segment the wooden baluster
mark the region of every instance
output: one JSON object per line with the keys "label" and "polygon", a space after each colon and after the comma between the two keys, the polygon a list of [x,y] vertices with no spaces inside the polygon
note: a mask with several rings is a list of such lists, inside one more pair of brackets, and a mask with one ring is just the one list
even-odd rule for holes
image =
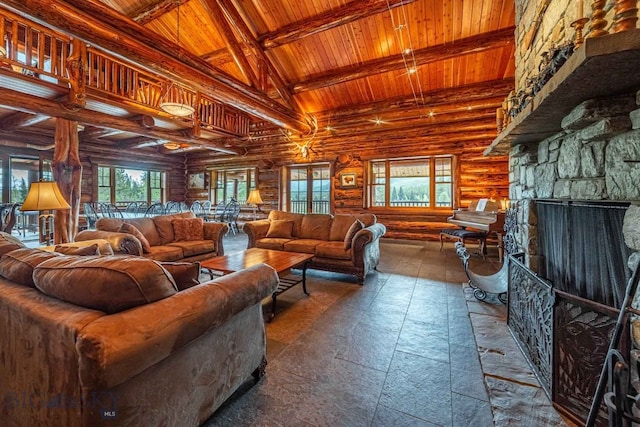
{"label": "wooden baluster", "polygon": [[635,29],[638,18],[637,14],[638,10],[637,4],[637,0],[616,0],[614,6],[615,12],[613,28],[614,33]]}
{"label": "wooden baluster", "polygon": [[604,8],[606,4],[606,0],[596,0],[591,4],[592,14],[589,29],[590,32],[588,36],[589,38],[594,37],[598,37],[609,33],[603,28],[607,26],[607,21],[603,18],[606,16],[606,12]]}

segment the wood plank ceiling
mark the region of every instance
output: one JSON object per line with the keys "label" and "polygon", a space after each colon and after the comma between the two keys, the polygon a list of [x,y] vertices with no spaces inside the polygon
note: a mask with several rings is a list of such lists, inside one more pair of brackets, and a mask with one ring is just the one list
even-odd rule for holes
{"label": "wood plank ceiling", "polygon": [[[251,117],[250,137],[236,139],[214,134],[207,137],[217,147],[233,145],[238,154],[259,145],[283,143],[280,128],[287,127],[297,134],[310,133],[315,121],[319,131],[345,145],[371,138],[414,138],[437,124],[444,130],[477,128],[488,143],[495,132],[495,109],[513,86],[514,66],[514,2],[509,0],[85,0],[7,0],[0,3],[17,14],[47,22],[54,28],[98,46],[107,37],[99,33],[105,28],[127,40],[141,41],[138,47],[148,45],[197,71],[188,76],[170,62],[150,64],[151,54],[142,52],[127,55],[134,44],[119,48],[116,42],[103,48],[166,77],[181,78],[188,84],[204,78],[195,88],[227,105],[234,91],[222,95],[206,74],[219,84],[250,95],[232,105]],[[165,140],[154,135],[139,135],[105,132],[96,137],[103,124],[97,123],[91,138],[111,145],[133,140],[128,147],[158,145]],[[98,29],[63,22],[62,13],[63,7],[103,22]],[[0,109],[0,127],[15,126],[16,117],[8,110]],[[34,131],[45,132],[53,126],[46,121],[26,120],[24,126],[37,126]],[[197,135],[187,149],[205,149]],[[230,152],[210,151],[212,156],[229,156]],[[129,108],[129,117],[141,114]],[[39,111],[45,118],[51,112]]]}

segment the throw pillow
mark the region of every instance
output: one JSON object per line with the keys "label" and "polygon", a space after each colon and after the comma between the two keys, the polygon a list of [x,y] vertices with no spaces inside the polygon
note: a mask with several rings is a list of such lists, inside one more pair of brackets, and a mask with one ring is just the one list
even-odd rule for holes
{"label": "throw pillow", "polygon": [[0,256],[1,256],[8,252],[12,251],[16,249],[25,248],[24,243],[15,237],[9,234],[4,232],[0,232]]}
{"label": "throw pillow", "polygon": [[203,223],[203,218],[178,218],[172,220],[172,224],[176,241],[191,241],[204,240]]}
{"label": "throw pillow", "polygon": [[44,261],[53,258],[61,257],[61,254],[30,248],[21,248],[4,254],[0,260],[0,275],[5,278],[16,283],[26,286],[34,287],[34,282],[32,276],[34,268]]}
{"label": "throw pillow", "polygon": [[270,223],[269,229],[266,236],[268,238],[291,238],[294,224],[294,221],[286,220],[271,220]]}
{"label": "throw pillow", "polygon": [[160,265],[170,273],[174,280],[179,291],[184,290],[199,284],[200,264],[199,262],[160,262]]}
{"label": "throw pillow", "polygon": [[347,232],[345,236],[344,242],[344,246],[345,250],[346,250],[350,249],[352,245],[352,241],[357,232],[365,228],[363,222],[359,220],[356,219]]}
{"label": "throw pillow", "polygon": [[118,232],[130,234],[136,237],[140,241],[144,253],[150,253],[150,244],[146,238],[139,229],[132,225],[127,223],[123,223],[119,229]]}
{"label": "throw pillow", "polygon": [[46,294],[64,301],[84,307],[102,311],[110,314],[163,299],[175,294],[177,290],[175,283],[170,274],[155,261],[141,257],[106,256],[102,257],[62,257],[43,262],[34,269],[33,280],[37,289]]}
{"label": "throw pillow", "polygon": [[79,247],[59,245],[55,245],[54,251],[65,255],[88,256],[97,255],[101,255],[100,250],[97,243],[87,246]]}

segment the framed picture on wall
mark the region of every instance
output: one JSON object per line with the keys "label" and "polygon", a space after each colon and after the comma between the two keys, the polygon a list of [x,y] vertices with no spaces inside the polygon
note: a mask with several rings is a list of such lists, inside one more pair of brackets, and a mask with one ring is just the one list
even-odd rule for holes
{"label": "framed picture on wall", "polygon": [[188,188],[191,189],[204,189],[205,187],[205,172],[200,172],[202,173],[197,173],[189,174],[188,184]]}
{"label": "framed picture on wall", "polygon": [[357,174],[355,173],[341,173],[340,176],[340,187],[345,188],[356,187],[357,185]]}

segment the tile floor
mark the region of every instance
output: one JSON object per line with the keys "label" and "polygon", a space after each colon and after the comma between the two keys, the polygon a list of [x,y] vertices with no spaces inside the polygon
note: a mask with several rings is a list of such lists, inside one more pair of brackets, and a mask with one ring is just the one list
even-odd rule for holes
{"label": "tile floor", "polygon": [[[249,381],[206,422],[205,426],[451,426],[541,425],[518,421],[519,417],[501,416],[496,424],[485,382],[464,289],[465,275],[451,243],[441,253],[436,242],[418,243],[385,241],[381,246],[382,260],[377,271],[367,277],[364,286],[357,285],[350,276],[314,271],[308,273],[309,296],[305,296],[299,286],[279,296],[277,316],[267,326],[268,373],[257,385]],[[229,253],[246,247],[246,236],[240,234],[225,240],[225,251]],[[485,261],[473,256],[474,268],[486,274],[497,270],[497,259]],[[555,417],[548,425],[562,425],[562,421]],[[498,306],[488,310],[505,310]]]}

